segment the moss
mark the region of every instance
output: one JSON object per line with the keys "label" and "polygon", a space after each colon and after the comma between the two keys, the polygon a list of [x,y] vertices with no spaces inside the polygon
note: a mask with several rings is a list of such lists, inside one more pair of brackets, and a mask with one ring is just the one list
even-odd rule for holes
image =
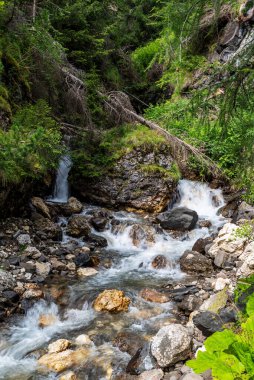
{"label": "moss", "polygon": [[0,95],[0,110],[1,110],[9,114],[10,116],[12,113],[11,107],[9,103],[4,97]]}
{"label": "moss", "polygon": [[177,182],[180,180],[181,176],[180,170],[179,169],[176,163],[173,163],[170,169],[167,169],[159,165],[154,164],[146,165],[141,165],[141,167],[142,171],[146,173],[153,174],[159,173],[160,174],[166,179],[172,179],[172,180]]}

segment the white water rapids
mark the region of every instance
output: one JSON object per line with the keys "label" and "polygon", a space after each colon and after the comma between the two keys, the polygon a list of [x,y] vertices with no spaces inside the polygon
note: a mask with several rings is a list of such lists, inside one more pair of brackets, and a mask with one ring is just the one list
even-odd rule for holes
{"label": "white water rapids", "polygon": [[56,203],[65,203],[68,201],[69,195],[69,189],[68,176],[72,166],[72,162],[70,157],[67,153],[66,155],[62,156],[60,160],[59,165],[57,172],[54,190],[53,194],[54,195],[49,198],[49,201]]}
{"label": "white water rapids", "polygon": [[[210,228],[198,228],[178,238],[176,238],[152,224],[153,239],[144,239],[135,244],[131,236],[132,226],[147,226],[147,220],[141,216],[124,212],[115,212],[113,216],[117,224],[109,223],[106,231],[97,234],[107,239],[108,245],[103,254],[105,259],[110,259],[112,266],[108,269],[102,268],[96,276],[77,281],[70,287],[68,305],[63,307],[44,301],[39,302],[23,317],[18,317],[4,330],[0,334],[0,380],[25,380],[58,379],[57,375],[40,372],[33,352],[46,347],[52,341],[61,338],[73,339],[81,334],[87,334],[91,337],[97,336],[92,351],[92,355],[87,359],[91,366],[84,364],[84,368],[79,370],[80,380],[100,380],[111,379],[105,374],[102,363],[96,370],[96,363],[101,360],[115,368],[123,371],[131,357],[112,346],[112,341],[120,331],[129,331],[141,334],[144,338],[149,340],[163,325],[169,324],[172,317],[173,304],[169,302],[164,304],[156,304],[146,301],[139,296],[140,290],[146,288],[158,288],[170,282],[176,282],[184,277],[177,262],[186,249],[190,249],[198,238],[208,236],[225,222],[221,216],[217,215],[219,208],[223,206],[224,202],[221,190],[212,190],[206,184],[182,180],[179,185],[179,202],[174,207],[184,206],[196,211],[201,219],[208,220],[213,224]],[[114,288],[123,290],[132,300],[129,312],[120,314],[96,313],[92,307],[92,302],[101,290]],[[43,329],[38,326],[39,317],[44,314],[52,314],[56,316],[56,323]],[[168,265],[163,269],[154,269],[151,264],[153,260],[158,254],[167,257]],[[85,207],[84,215],[90,214],[91,208]],[[72,239],[65,233],[64,244]],[[152,368],[151,362],[147,360],[146,369]],[[80,245],[85,243],[80,239]],[[61,222],[66,222],[62,217]]]}

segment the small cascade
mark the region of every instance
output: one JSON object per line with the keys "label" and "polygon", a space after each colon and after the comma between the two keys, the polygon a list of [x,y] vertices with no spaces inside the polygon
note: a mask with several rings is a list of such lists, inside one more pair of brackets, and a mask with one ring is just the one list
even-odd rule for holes
{"label": "small cascade", "polygon": [[48,199],[49,201],[57,203],[65,203],[68,201],[69,195],[69,189],[68,176],[72,166],[72,162],[71,158],[69,154],[65,154],[65,155],[61,157],[58,168],[57,173],[53,196]]}

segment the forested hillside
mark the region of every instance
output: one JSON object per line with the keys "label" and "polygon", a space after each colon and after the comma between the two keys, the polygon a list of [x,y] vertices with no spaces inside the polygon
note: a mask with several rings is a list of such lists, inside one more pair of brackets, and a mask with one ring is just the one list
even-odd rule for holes
{"label": "forested hillside", "polygon": [[[75,163],[74,173],[79,166],[87,174],[91,167],[91,176],[101,172],[101,166],[108,158],[107,149],[97,152],[98,142],[103,140],[104,131],[120,124],[121,118],[115,116],[105,107],[107,94],[113,91],[122,91],[128,95],[136,112],[157,123],[173,134],[197,147],[212,159],[236,185],[247,189],[246,198],[253,201],[253,124],[252,47],[251,43],[234,58],[226,60],[222,53],[227,45],[225,30],[230,23],[238,23],[247,31],[250,27],[248,21],[238,20],[239,5],[237,1],[200,1],[195,4],[191,1],[119,1],[60,1],[56,2],[44,0],[32,1],[1,1],[0,19],[1,27],[1,88],[1,136],[1,182],[6,184],[45,176],[48,171],[55,168],[62,150],[61,137],[66,133],[72,135],[73,154]],[[206,168],[193,155],[190,159],[190,167],[200,175],[205,177]],[[233,42],[231,49],[237,51],[237,42]],[[226,30],[229,35],[234,31]]]}

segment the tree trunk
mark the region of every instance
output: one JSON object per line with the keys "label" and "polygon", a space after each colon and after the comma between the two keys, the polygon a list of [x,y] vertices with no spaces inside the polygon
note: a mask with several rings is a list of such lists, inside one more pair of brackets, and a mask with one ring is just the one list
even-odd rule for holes
{"label": "tree trunk", "polygon": [[37,4],[37,0],[33,0],[32,16],[32,22],[35,23],[36,16]]}

